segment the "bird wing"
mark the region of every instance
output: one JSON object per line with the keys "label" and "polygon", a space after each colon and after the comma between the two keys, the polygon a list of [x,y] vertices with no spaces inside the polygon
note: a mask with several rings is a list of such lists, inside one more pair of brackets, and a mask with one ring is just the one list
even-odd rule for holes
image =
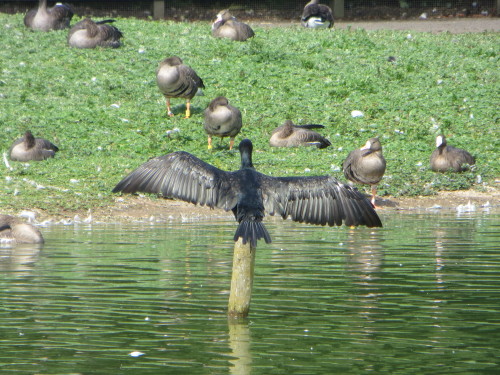
{"label": "bird wing", "polygon": [[298,128],[311,129],[321,128],[325,128],[325,126],[324,125],[316,124],[307,124],[303,125],[293,125]]}
{"label": "bird wing", "polygon": [[222,208],[227,211],[233,208],[237,202],[236,192],[232,185],[232,178],[233,172],[226,172],[211,165],[184,151],[180,151],[151,159],[137,168],[116,185],[112,192],[120,192],[128,193],[143,192],[160,194],[166,198],[174,198],[203,206]]}
{"label": "bird wing", "polygon": [[58,147],[51,142],[43,138],[36,138],[35,141],[38,148],[46,150],[51,150],[56,152],[59,151]]}
{"label": "bird wing", "polygon": [[293,221],[319,225],[339,226],[343,223],[348,226],[365,225],[369,227],[382,227],[381,221],[368,199],[356,189],[341,183],[331,176],[307,177],[272,177],[260,174],[261,186],[265,210],[271,215],[280,214],[284,219],[290,216]]}
{"label": "bird wing", "polygon": [[113,26],[106,23],[102,24],[99,24],[99,28],[101,36],[101,39],[105,41],[114,41],[119,39],[124,36],[123,35],[119,29]]}
{"label": "bird wing", "polygon": [[197,90],[197,88],[205,88],[204,84],[202,80],[192,68],[186,65],[180,65],[179,68],[181,75],[181,76],[184,75],[193,82],[196,86],[195,93]]}

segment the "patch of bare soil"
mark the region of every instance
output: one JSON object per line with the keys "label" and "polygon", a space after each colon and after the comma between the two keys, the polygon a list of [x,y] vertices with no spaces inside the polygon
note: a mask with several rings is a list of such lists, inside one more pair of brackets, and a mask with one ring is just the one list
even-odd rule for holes
{"label": "patch of bare soil", "polygon": [[[99,222],[126,222],[138,220],[188,220],[212,218],[234,218],[231,212],[226,212],[220,209],[211,209],[207,207],[202,207],[180,201],[144,196],[125,195],[117,198],[115,204],[92,212],[93,220]],[[398,211],[406,211],[410,212],[425,211],[431,208],[439,208],[443,210],[454,210],[461,205],[473,204],[478,208],[487,204],[494,210],[500,210],[500,191],[492,188],[489,192],[481,192],[473,190],[446,192],[441,192],[435,196],[415,197],[381,197],[377,199],[377,204],[383,212]],[[83,218],[89,213],[83,212],[67,212],[61,214],[61,218],[67,218],[71,219],[77,214]],[[39,214],[38,220],[43,219],[43,212]]]}

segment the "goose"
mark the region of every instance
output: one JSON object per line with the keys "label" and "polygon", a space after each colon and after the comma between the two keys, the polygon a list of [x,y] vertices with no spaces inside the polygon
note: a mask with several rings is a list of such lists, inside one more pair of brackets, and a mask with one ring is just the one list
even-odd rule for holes
{"label": "goose", "polygon": [[121,47],[120,39],[124,35],[115,27],[107,23],[115,22],[115,20],[109,19],[96,22],[88,18],[86,18],[77,23],[70,29],[67,40],[70,47],[79,48],[94,48],[98,46],[116,48]]}
{"label": "goose", "polygon": [[312,124],[308,125],[295,125],[292,121],[288,120],[280,126],[273,130],[270,140],[270,145],[274,147],[287,147],[310,146],[316,146],[321,149],[330,146],[331,142],[320,134],[310,129],[319,128],[324,128],[324,126]]}
{"label": "goose", "polygon": [[223,96],[219,96],[211,101],[209,105],[204,112],[204,128],[208,136],[208,149],[212,149],[212,136],[216,136],[221,138],[230,137],[229,149],[232,150],[236,135],[240,132],[242,125],[242,116],[239,109],[229,104],[229,102],[227,98]]}
{"label": "goose", "polygon": [[45,242],[41,233],[37,228],[30,224],[26,223],[20,219],[10,215],[0,214],[0,242],[9,242],[17,244],[40,244]]}
{"label": "goose", "polygon": [[159,194],[165,198],[173,198],[200,205],[232,211],[238,224],[233,240],[242,239],[243,244],[249,243],[255,248],[257,240],[264,239],[266,243],[271,243],[271,238],[262,221],[266,213],[270,215],[279,214],[284,219],[290,216],[293,221],[319,225],[339,226],[343,223],[348,226],[364,225],[368,227],[382,227],[380,219],[368,200],[356,189],[341,183],[331,176],[291,177],[273,177],[257,172],[252,163],[252,142],[246,138],[239,143],[241,166],[239,170],[231,172],[221,170],[184,151],[179,151],[151,159],[137,168],[121,180],[114,188],[113,192],[131,193],[142,192]]}
{"label": "goose", "polygon": [[475,164],[475,158],[470,153],[465,150],[448,145],[445,136],[439,134],[436,138],[436,148],[431,155],[430,161],[431,169],[436,172],[445,172],[452,169],[455,172],[461,172],[467,170],[469,166]]}
{"label": "goose", "polygon": [[323,4],[319,4],[319,0],[312,0],[306,4],[303,10],[301,21],[302,26],[309,28],[330,28],[333,26],[334,22],[333,16],[331,8]]}
{"label": "goose", "polygon": [[60,150],[48,140],[41,138],[35,138],[30,130],[28,130],[23,137],[14,141],[9,151],[9,156],[11,160],[24,162],[29,161],[39,161],[54,157],[55,153]]}
{"label": "goose", "polygon": [[190,107],[190,101],[201,89],[205,87],[202,80],[192,68],[184,64],[180,57],[172,56],[161,61],[157,70],[156,76],[157,80],[157,84],[160,90],[166,98],[167,112],[169,116],[174,116],[171,110],[170,98],[186,98],[186,111],[185,118],[189,118],[191,116]]}
{"label": "goose", "polygon": [[228,38],[234,41],[245,41],[255,35],[254,32],[250,26],[244,23],[239,21],[232,15],[228,9],[224,9],[218,13],[215,20],[212,25],[212,36],[219,38]]}
{"label": "goose", "polygon": [[24,18],[24,22],[25,26],[31,29],[40,31],[61,30],[69,27],[73,14],[72,8],[65,4],[57,3],[53,8],[47,8],[47,0],[40,0],[37,8],[32,9],[27,12]]}
{"label": "goose", "polygon": [[343,163],[343,171],[346,178],[351,181],[357,183],[370,185],[372,193],[371,202],[374,207],[377,188],[377,185],[384,175],[386,167],[386,161],[382,153],[382,147],[378,138],[370,138],[363,147],[350,152]]}

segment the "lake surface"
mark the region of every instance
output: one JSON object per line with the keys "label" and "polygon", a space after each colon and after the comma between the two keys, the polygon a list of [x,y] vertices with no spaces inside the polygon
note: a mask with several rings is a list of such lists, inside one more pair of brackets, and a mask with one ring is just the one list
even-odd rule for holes
{"label": "lake surface", "polygon": [[50,225],[41,228],[46,240],[45,246],[0,247],[0,374],[400,374],[500,374],[500,212],[402,214],[382,211],[383,229],[318,227],[277,220],[265,220],[274,243],[258,242],[252,303],[249,318],[239,321],[227,320],[226,310],[230,284],[235,223],[226,219],[124,224],[95,224]]}

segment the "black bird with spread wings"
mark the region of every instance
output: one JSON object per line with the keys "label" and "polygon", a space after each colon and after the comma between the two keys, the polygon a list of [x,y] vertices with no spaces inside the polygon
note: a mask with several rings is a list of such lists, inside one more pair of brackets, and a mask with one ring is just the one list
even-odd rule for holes
{"label": "black bird with spread wings", "polygon": [[239,225],[234,236],[235,242],[241,237],[244,244],[248,242],[255,247],[257,240],[263,239],[268,243],[272,242],[270,236],[262,222],[265,213],[272,215],[279,214],[285,220],[289,215],[293,221],[319,225],[339,226],[343,224],[350,226],[364,225],[368,227],[382,227],[381,221],[368,199],[354,188],[341,183],[331,176],[289,177],[272,177],[255,171],[252,162],[252,141],[245,139],[238,145],[241,157],[241,169],[231,172],[223,171],[186,152],[180,151],[151,159],[137,168],[116,185],[112,192],[134,193],[139,192],[155,193],[167,198],[174,198],[212,208],[217,207],[227,211],[232,210]]}

